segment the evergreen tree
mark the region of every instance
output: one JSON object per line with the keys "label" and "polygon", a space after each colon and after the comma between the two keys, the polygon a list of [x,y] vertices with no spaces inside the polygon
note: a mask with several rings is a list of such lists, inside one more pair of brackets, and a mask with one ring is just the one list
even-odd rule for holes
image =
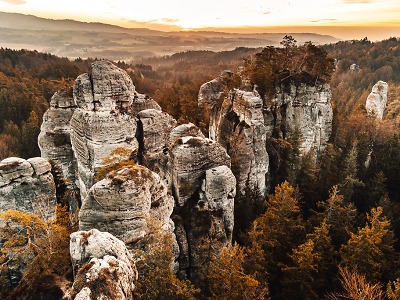
{"label": "evergreen tree", "polygon": [[344,243],[349,239],[351,233],[355,231],[357,211],[353,204],[346,201],[343,196],[339,194],[338,186],[333,186],[330,191],[330,195],[327,201],[322,201],[317,204],[319,211],[314,218],[312,218],[311,222],[317,221],[317,224],[322,222],[324,219],[329,227],[329,230],[333,245],[337,250]]}
{"label": "evergreen tree", "polygon": [[31,111],[30,115],[27,122],[22,122],[21,131],[22,142],[23,158],[28,158],[33,157],[40,156],[40,152],[37,143],[37,139],[40,132],[40,126],[38,117],[35,111]]}
{"label": "evergreen tree", "polygon": [[140,280],[138,280],[134,293],[135,299],[151,300],[156,299],[161,299],[194,300],[196,295],[199,291],[187,280],[179,280],[173,270],[174,256],[172,247],[174,243],[171,233],[162,228],[160,224],[155,220],[148,220],[147,223],[151,232],[141,242],[143,246],[140,250],[134,250],[133,253]]}
{"label": "evergreen tree", "polygon": [[244,268],[244,263],[246,256],[244,249],[235,243],[233,246],[229,245],[221,250],[220,256],[214,258],[210,261],[210,265],[208,269],[208,276],[210,299],[218,299],[223,300],[238,299],[267,299],[268,295],[268,287],[262,287],[262,285],[255,277],[255,275],[247,274]]}
{"label": "evergreen tree", "polygon": [[292,249],[298,246],[304,240],[304,226],[298,202],[294,197],[294,188],[286,181],[275,188],[274,194],[269,195],[266,205],[266,210],[264,214],[259,217],[254,221],[248,234],[249,242],[249,247],[248,251],[250,266],[254,270],[259,272],[259,276],[270,279],[271,286],[271,293],[276,295],[279,288],[281,277],[281,266],[288,263],[289,257],[288,255]]}
{"label": "evergreen tree", "polygon": [[317,252],[316,254],[314,250],[315,244],[310,238],[306,242],[293,249],[293,252],[290,256],[291,261],[289,265],[287,265],[282,268],[283,274],[283,284],[282,299],[293,299],[297,298],[306,299],[319,299],[313,287],[314,278],[317,273],[318,262],[321,258]]}
{"label": "evergreen tree", "polygon": [[317,187],[316,183],[317,179],[317,173],[318,171],[314,156],[314,151],[310,151],[302,157],[300,168],[296,179],[296,183],[302,196],[302,206],[304,215],[308,217],[308,214],[311,209],[315,210],[317,201]]}
{"label": "evergreen tree", "polygon": [[328,291],[332,290],[339,282],[336,282],[337,264],[337,258],[338,254],[335,250],[333,246],[329,231],[330,227],[324,218],[319,226],[314,227],[313,232],[306,235],[307,239],[313,241],[314,245],[314,252],[317,259],[317,274],[314,278],[314,281],[312,285],[315,292],[320,296],[324,295]]}
{"label": "evergreen tree", "polygon": [[367,277],[367,279],[375,281],[380,280],[384,277],[395,275],[390,273],[393,271],[393,265],[396,262],[394,248],[395,237],[389,220],[383,216],[381,207],[376,208],[372,208],[370,214],[367,214],[367,223],[365,227],[359,229],[357,233],[352,233],[350,238],[347,243],[342,246],[340,250],[341,260],[341,265],[356,269]]}
{"label": "evergreen tree", "polygon": [[350,150],[347,155],[344,159],[342,168],[341,177],[338,187],[347,201],[351,201],[356,187],[360,187],[365,185],[358,179],[357,174],[358,167],[357,160],[358,153],[357,148],[357,143],[358,142],[354,141]]}

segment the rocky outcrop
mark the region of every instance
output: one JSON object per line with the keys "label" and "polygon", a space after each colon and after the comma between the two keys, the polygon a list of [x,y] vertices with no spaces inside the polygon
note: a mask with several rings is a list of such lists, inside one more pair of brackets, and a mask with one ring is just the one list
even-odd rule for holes
{"label": "rocky outcrop", "polygon": [[36,214],[47,220],[55,217],[56,203],[56,194],[54,180],[51,171],[51,166],[49,162],[42,157],[31,158],[27,160],[21,158],[9,157],[0,162],[0,212],[12,209],[19,210],[23,212]]}
{"label": "rocky outcrop", "polygon": [[149,109],[154,109],[160,111],[161,111],[161,108],[157,102],[153,99],[146,95],[138,93],[139,92],[135,91],[133,101],[131,106],[132,114],[136,115],[141,111]]}
{"label": "rocky outcrop", "polygon": [[189,136],[185,136],[175,140],[170,153],[170,162],[169,169],[172,186],[172,190],[176,201],[176,206],[182,206],[199,191],[201,185],[201,181],[206,171],[211,168],[223,165],[230,166],[230,158],[221,145],[207,138]]}
{"label": "rocky outcrop", "polygon": [[164,228],[173,231],[173,225],[170,219],[174,204],[173,197],[167,193],[167,189],[159,175],[142,166],[137,165],[126,167],[109,173],[106,178],[98,182],[91,187],[86,197],[83,201],[81,209],[79,213],[79,226],[80,230],[88,230],[92,228],[109,232],[128,244],[136,242],[145,236],[148,232],[147,221],[151,218],[158,220]]}
{"label": "rocky outcrop", "polygon": [[65,297],[65,299],[85,299],[89,300],[93,299],[128,299],[133,299],[133,293],[138,275],[133,259],[129,251],[123,242],[107,232],[101,232],[93,228],[92,230],[75,232],[71,234],[70,249],[72,265],[75,271],[75,277],[74,284]]}
{"label": "rocky outcrop", "polygon": [[266,147],[266,141],[272,137],[289,138],[297,132],[301,134],[300,152],[304,154],[310,151],[314,151],[317,158],[325,147],[331,134],[333,113],[330,102],[331,96],[329,85],[325,84],[311,86],[306,84],[292,85],[278,88],[273,98],[262,99],[256,90],[249,90],[249,84],[243,80],[244,90],[236,89],[231,90],[224,84],[226,77],[233,76],[228,72],[224,72],[220,77],[202,85],[199,92],[199,105],[205,108],[210,116],[209,137],[223,145],[232,159],[232,168],[237,179],[239,189],[242,193],[246,184],[251,188],[257,188],[264,196],[268,189],[268,177],[269,159]]}
{"label": "rocky outcrop", "polygon": [[161,176],[161,178],[165,178],[167,173],[168,149],[166,143],[168,139],[170,132],[176,127],[177,123],[175,119],[168,114],[160,110],[152,109],[147,109],[139,112],[137,116],[138,120],[138,131],[139,149],[138,160],[140,164],[144,165]]}
{"label": "rocky outcrop", "polygon": [[[53,95],[50,102],[50,107],[44,114],[40,133],[38,139],[38,143],[41,153],[41,157],[45,158],[52,162],[56,173],[64,183],[69,190],[74,193],[78,192],[76,175],[77,165],[76,160],[72,149],[71,140],[71,128],[70,121],[76,108],[75,102],[72,96],[72,91],[60,90]],[[72,214],[77,212],[79,205],[74,197],[69,197],[70,202],[69,207]]]}
{"label": "rocky outcrop", "polygon": [[[54,157],[62,161],[55,148],[59,138],[68,139],[68,129],[66,109],[70,109],[70,139],[77,166],[77,177],[82,203],[79,215],[79,230],[96,229],[109,232],[133,248],[142,246],[143,239],[149,232],[148,218],[158,220],[165,229],[175,233],[179,250],[173,245],[174,254],[178,257],[180,275],[190,278],[197,286],[204,287],[204,280],[209,260],[232,240],[234,198],[236,191],[236,180],[230,169],[231,160],[224,147],[214,140],[206,138],[194,124],[177,125],[177,121],[162,111],[158,104],[150,97],[138,93],[126,72],[106,61],[99,61],[92,64],[88,73],[80,75],[76,80],[73,91],[73,102],[77,106],[72,114],[73,107],[61,104],[61,95],[56,94],[42,129],[41,144],[45,155]],[[259,105],[251,95],[242,95],[238,93],[234,106],[239,118],[238,135],[248,143],[251,139],[251,149],[255,151],[246,167],[251,174],[257,174],[264,167],[259,162],[266,153],[258,150],[257,146],[265,143],[265,133],[252,128],[264,123],[256,109]],[[90,278],[96,277],[103,265],[114,267],[111,261],[96,261],[91,264],[85,272],[93,266],[95,270],[87,273]],[[76,292],[77,300],[93,296],[93,290],[87,286]],[[103,176],[119,162],[129,165]],[[237,151],[238,155],[247,155],[248,149]],[[251,111],[242,114],[243,106],[248,107]],[[261,138],[254,146],[256,136]],[[178,222],[176,227],[170,218]],[[260,182],[265,181],[265,173]]]}
{"label": "rocky outcrop", "polygon": [[[135,88],[128,74],[111,63],[106,61],[99,61],[92,63],[89,74],[82,74],[76,79],[74,87],[74,98],[78,107],[75,111],[71,119],[71,126],[72,130],[71,137],[72,146],[78,163],[78,171],[80,190],[82,199],[86,196],[87,191],[95,182],[94,176],[99,169],[106,166],[102,160],[111,154],[114,149],[119,148],[127,149],[126,153],[132,153],[133,157],[138,149],[138,143],[136,139],[136,121],[130,110],[135,97]],[[128,157],[120,157],[121,160],[129,159],[130,154]]]}
{"label": "rocky outcrop", "polygon": [[272,136],[274,129],[284,138],[289,138],[297,130],[301,133],[300,153],[304,154],[310,151],[314,151],[317,158],[325,148],[329,139],[332,129],[333,110],[330,102],[332,95],[329,84],[309,85],[305,84],[295,85],[291,84],[287,90],[283,87],[277,91],[276,96],[272,101],[267,101],[267,109],[265,115],[270,116],[265,118],[268,131],[268,136]]}
{"label": "rocky outcrop", "polygon": [[[173,217],[176,228],[175,232],[180,250],[179,265],[181,277],[187,277],[199,287],[204,288],[206,271],[212,255],[218,254],[220,250],[232,241],[234,197],[236,192],[236,180],[230,169],[230,159],[223,147],[214,141],[204,137],[193,124],[179,125],[171,132],[169,140],[170,158],[168,167],[170,174],[171,185],[175,200],[175,207]],[[198,135],[193,136],[187,134]]]}
{"label": "rocky outcrop", "polygon": [[52,98],[50,103],[50,107],[44,114],[40,133],[38,139],[38,144],[41,151],[41,156],[54,162],[53,163],[61,168],[63,177],[70,179],[72,185],[75,178],[76,161],[73,154],[70,137],[71,131],[70,121],[76,107],[73,97],[66,90],[62,90],[55,93]]}
{"label": "rocky outcrop", "polygon": [[367,98],[366,103],[366,108],[367,112],[369,115],[374,116],[379,119],[383,118],[384,111],[387,103],[388,85],[386,82],[382,81],[378,81],[373,87],[371,92]]}

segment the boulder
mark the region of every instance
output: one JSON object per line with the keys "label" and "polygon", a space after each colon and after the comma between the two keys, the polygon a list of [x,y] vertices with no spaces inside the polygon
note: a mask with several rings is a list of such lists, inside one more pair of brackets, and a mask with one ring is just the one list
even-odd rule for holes
{"label": "boulder", "polygon": [[162,226],[166,229],[173,231],[173,225],[170,219],[174,204],[173,197],[167,193],[167,189],[159,175],[140,165],[125,167],[108,174],[106,178],[98,182],[91,187],[86,197],[83,201],[81,209],[79,213],[79,226],[80,230],[88,230],[92,228],[109,232],[128,244],[137,242],[145,236],[148,232],[148,228],[147,224],[148,218],[153,218],[161,222]]}
{"label": "boulder", "polygon": [[95,229],[87,231],[80,231],[72,233],[70,245],[71,259],[74,268],[75,274],[74,284],[65,297],[65,299],[89,299],[117,299],[128,300],[133,299],[133,292],[135,288],[135,283],[138,278],[138,274],[131,254],[123,242],[107,232],[101,232]]}
{"label": "boulder", "polygon": [[191,197],[197,193],[201,186],[201,182],[207,169],[223,165],[230,166],[230,158],[223,147],[214,141],[207,138],[189,136],[185,136],[175,140],[175,141],[170,152],[169,170],[173,193],[174,194],[177,206],[183,206]]}
{"label": "boulder", "polygon": [[55,218],[56,204],[56,193],[54,180],[51,171],[51,164],[45,159],[40,157],[32,158],[27,160],[15,157],[9,157],[0,162],[0,212],[12,209],[21,211],[25,213],[36,214],[47,220]]}

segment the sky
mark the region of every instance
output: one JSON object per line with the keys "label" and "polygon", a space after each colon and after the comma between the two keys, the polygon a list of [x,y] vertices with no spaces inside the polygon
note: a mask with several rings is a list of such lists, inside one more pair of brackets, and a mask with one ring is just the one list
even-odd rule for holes
{"label": "sky", "polygon": [[195,0],[102,0],[59,0],[55,1],[39,0],[0,0],[0,11],[7,12],[14,12],[55,19],[71,19],[89,22],[100,22],[127,27],[143,27],[162,30],[196,30],[207,29],[229,31],[266,32],[282,31],[282,28],[292,28],[312,32],[332,34],[342,38],[347,35],[357,38],[382,32],[384,38],[395,35],[400,37],[400,0]]}

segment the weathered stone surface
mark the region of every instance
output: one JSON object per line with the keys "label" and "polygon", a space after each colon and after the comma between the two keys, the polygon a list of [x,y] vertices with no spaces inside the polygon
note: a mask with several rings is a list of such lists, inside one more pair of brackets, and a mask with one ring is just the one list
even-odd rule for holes
{"label": "weathered stone surface", "polygon": [[159,174],[161,178],[165,178],[166,174],[166,169],[168,157],[168,149],[166,144],[170,133],[176,126],[177,124],[176,120],[170,115],[159,110],[151,109],[147,109],[138,113],[138,138],[140,142],[138,162],[143,165],[144,165],[153,171]]}
{"label": "weathered stone surface", "polygon": [[388,90],[388,85],[386,82],[382,81],[378,81],[373,87],[371,92],[367,98],[366,102],[366,106],[367,112],[369,115],[374,116],[379,119],[383,118],[384,111],[386,107]]}
{"label": "weathered stone surface", "polygon": [[297,130],[301,135],[300,152],[303,154],[314,150],[316,158],[320,155],[325,147],[331,134],[333,113],[330,103],[331,91],[328,84],[311,86],[303,84],[286,86],[278,89],[273,97],[263,100],[256,91],[245,91],[236,89],[228,90],[223,81],[225,74],[201,86],[199,93],[199,104],[207,110],[210,117],[209,137],[223,145],[232,159],[232,168],[238,180],[239,191],[243,193],[245,184],[250,184],[250,188],[258,188],[264,196],[268,189],[268,176],[269,160],[265,142],[271,137],[290,138]]}
{"label": "weathered stone surface", "polygon": [[80,109],[92,111],[104,111],[109,112],[114,110],[123,111],[129,108],[133,102],[134,96],[135,88],[128,74],[124,71],[108,61],[103,60],[101,61],[92,62],[89,74],[81,74],[76,80],[74,87],[74,99]]}
{"label": "weathered stone surface", "polygon": [[207,138],[188,136],[183,136],[185,137],[178,138],[173,145],[170,152],[170,163],[169,168],[171,183],[177,206],[183,206],[187,200],[197,193],[201,185],[201,180],[204,176],[206,171],[211,168],[223,165],[230,166],[230,158],[223,147],[219,144]]}
{"label": "weathered stone surface", "polygon": [[188,123],[186,124],[182,124],[174,128],[170,133],[167,144],[168,148],[168,149],[172,149],[174,145],[175,141],[182,137],[188,136],[204,138],[206,137],[204,135],[199,128],[192,123]]}
{"label": "weathered stone surface", "polygon": [[[171,132],[168,144],[170,151],[169,168],[171,185],[175,200],[175,204],[173,218],[176,228],[175,232],[180,250],[179,262],[180,276],[190,278],[198,287],[205,288],[205,276],[209,261],[212,255],[216,254],[232,240],[234,198],[236,189],[236,180],[230,169],[230,159],[223,147],[217,143],[207,138],[192,124],[179,125]],[[187,134],[198,135],[193,136]]]}
{"label": "weathered stone surface", "polygon": [[[269,162],[269,158],[266,149],[267,128],[265,124],[263,113],[263,101],[256,91],[248,92],[235,89],[229,92],[222,93],[224,86],[220,78],[204,84],[201,88],[199,94],[199,104],[206,108],[209,112],[210,116],[209,136],[224,146],[231,158],[233,170],[238,181],[238,188],[241,193],[245,190],[245,185],[248,184],[253,188],[257,187],[263,195],[267,193],[267,181]],[[218,91],[216,95],[212,95],[212,91]]]}
{"label": "weathered stone surface", "polygon": [[62,90],[55,93],[52,98],[50,104],[50,108],[44,113],[43,120],[41,127],[41,131],[38,138],[38,144],[41,151],[41,156],[54,162],[53,163],[61,168],[63,177],[70,179],[71,183],[75,182],[76,161],[73,154],[70,137],[71,131],[70,121],[76,107],[72,95],[68,95],[67,91]]}
{"label": "weathered stone surface", "polygon": [[19,210],[26,213],[34,213],[46,219],[50,219],[55,217],[56,201],[55,186],[53,177],[51,173],[51,167],[48,161],[39,157],[26,160],[21,158],[9,157],[0,162],[0,212],[5,211],[10,209]]}
{"label": "weathered stone surface", "polygon": [[[72,146],[78,163],[78,173],[80,189],[82,199],[86,196],[87,191],[95,182],[95,175],[99,168],[105,167],[107,164],[103,164],[103,159],[111,154],[114,149],[119,148],[125,149],[130,153],[136,153],[138,148],[138,143],[136,139],[136,121],[130,110],[134,97],[135,88],[128,74],[111,63],[106,61],[99,61],[92,64],[89,74],[80,75],[77,79],[74,86],[74,99],[78,106],[71,119],[71,126],[72,130],[71,137]],[[129,159],[130,155],[135,156],[134,154],[130,154],[126,157],[120,157],[121,160]]]}
{"label": "weathered stone surface", "polygon": [[333,110],[330,102],[332,95],[330,85],[326,84],[312,86],[304,84],[297,86],[291,85],[289,91],[282,89],[278,91],[267,109],[268,115],[276,117],[264,118],[270,121],[266,123],[270,136],[273,130],[277,130],[283,138],[287,138],[294,133],[296,128],[301,132],[301,139],[300,152],[303,154],[312,150],[316,152],[316,156],[320,155],[325,148],[330,136],[332,129]]}
{"label": "weathered stone surface", "polygon": [[133,292],[138,275],[133,259],[129,251],[123,242],[107,232],[101,232],[95,229],[90,229],[92,230],[75,232],[71,234],[70,250],[72,263],[76,274],[74,283],[72,287],[68,292],[65,299],[73,299],[133,299]]}
{"label": "weathered stone surface", "polygon": [[214,255],[218,255],[222,248],[228,245],[232,240],[232,234],[234,223],[234,199],[236,191],[236,180],[229,167],[224,165],[212,168],[207,170],[203,179],[200,190],[196,196],[186,202],[184,206],[178,209],[174,219],[176,223],[176,234],[181,253],[179,258],[180,274],[182,276],[187,275],[198,287],[205,288],[205,281],[208,265],[210,260]]}
{"label": "weathered stone surface", "polygon": [[126,167],[108,174],[107,178],[103,179],[92,186],[83,202],[79,215],[79,226],[80,230],[87,230],[94,228],[111,233],[126,243],[131,243],[136,242],[145,236],[148,232],[147,222],[146,218],[150,217],[159,220],[164,228],[173,231],[173,225],[170,219],[174,204],[172,196],[168,195],[167,190],[159,175],[142,166],[136,165],[137,166]]}
{"label": "weathered stone surface", "polygon": [[[50,103],[50,107],[44,114],[40,133],[38,137],[38,144],[41,152],[41,156],[52,162],[55,169],[56,175],[63,179],[66,186],[69,191],[76,193],[78,192],[76,173],[77,169],[77,163],[72,149],[71,140],[71,128],[70,121],[76,108],[75,102],[72,96],[72,91],[61,90],[55,93],[52,98]],[[79,205],[74,197],[70,197],[70,201],[69,205],[71,217],[76,213]]]}
{"label": "weathered stone surface", "polygon": [[161,111],[161,107],[159,105],[155,100],[144,94],[141,94],[135,91],[134,96],[133,102],[131,106],[133,115],[136,115],[141,111],[149,109],[154,109],[160,111]]}

